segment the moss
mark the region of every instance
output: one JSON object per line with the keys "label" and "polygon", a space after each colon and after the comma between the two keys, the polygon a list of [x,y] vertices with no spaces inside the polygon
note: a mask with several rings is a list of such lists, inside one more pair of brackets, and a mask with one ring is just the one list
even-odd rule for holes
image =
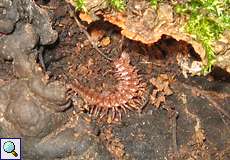
{"label": "moss", "polygon": [[[123,11],[125,8],[125,4],[124,0],[107,0],[108,4],[112,7],[119,11]],[[87,12],[87,10],[85,4],[85,0],[74,0],[74,5],[76,10],[81,11]]]}
{"label": "moss", "polygon": [[123,11],[125,8],[125,4],[124,0],[108,0],[108,3],[114,8],[119,11]]}
{"label": "moss", "polygon": [[76,10],[81,11],[87,12],[85,11],[87,11],[85,5],[85,0],[74,0],[74,5]]}
{"label": "moss", "polygon": [[150,3],[153,8],[156,9],[159,2],[159,0],[150,0]]}
{"label": "moss", "polygon": [[203,73],[206,74],[210,72],[212,67],[215,62],[215,54],[212,46],[212,42],[219,39],[222,34],[226,29],[230,29],[230,0],[191,0],[184,4],[178,4],[175,8],[177,13],[181,14],[186,15],[189,17],[188,21],[184,27],[186,31],[187,32],[191,34],[195,37],[195,39],[201,42],[206,52],[206,56],[208,61],[207,65],[203,67]]}

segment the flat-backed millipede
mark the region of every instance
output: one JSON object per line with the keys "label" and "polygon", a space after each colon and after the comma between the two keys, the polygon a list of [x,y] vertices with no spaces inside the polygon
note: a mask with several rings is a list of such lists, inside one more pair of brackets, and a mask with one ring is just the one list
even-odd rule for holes
{"label": "flat-backed millipede", "polygon": [[84,100],[87,104],[88,109],[89,113],[102,118],[105,116],[107,116],[113,120],[117,118],[121,119],[122,112],[126,113],[126,109],[131,110],[135,110],[139,111],[142,109],[141,105],[144,101],[144,95],[146,88],[146,83],[144,83],[141,76],[137,74],[138,70],[130,64],[130,59],[129,55],[124,51],[119,59],[112,61],[115,68],[114,75],[118,82],[112,91],[106,90],[99,93],[92,89],[85,87],[76,79],[73,85],[73,90],[79,94]]}

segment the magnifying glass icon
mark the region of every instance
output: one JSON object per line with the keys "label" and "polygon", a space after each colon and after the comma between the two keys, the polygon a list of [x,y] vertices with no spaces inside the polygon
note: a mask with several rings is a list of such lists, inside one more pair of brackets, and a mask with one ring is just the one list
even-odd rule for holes
{"label": "magnifying glass icon", "polygon": [[8,141],[3,144],[3,148],[5,152],[10,153],[15,157],[19,156],[18,155],[15,150],[15,146],[13,142],[12,141]]}

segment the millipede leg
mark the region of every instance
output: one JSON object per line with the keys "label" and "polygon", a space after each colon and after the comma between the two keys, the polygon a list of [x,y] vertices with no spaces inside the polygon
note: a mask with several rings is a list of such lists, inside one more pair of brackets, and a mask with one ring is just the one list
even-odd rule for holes
{"label": "millipede leg", "polygon": [[125,107],[126,108],[130,110],[130,111],[134,111],[132,107],[131,107],[127,104],[123,104]]}
{"label": "millipede leg", "polygon": [[89,112],[91,114],[93,114],[95,107],[94,105],[90,107]]}
{"label": "millipede leg", "polygon": [[125,114],[127,113],[126,110],[125,106],[122,105],[120,106],[122,110],[123,110]]}
{"label": "millipede leg", "polygon": [[114,120],[116,115],[116,111],[115,107],[112,107],[112,120]]}
{"label": "millipede leg", "polygon": [[119,122],[121,120],[122,116],[122,114],[120,110],[118,109],[117,111],[119,119]]}
{"label": "millipede leg", "polygon": [[134,103],[137,103],[138,105],[142,105],[141,104],[140,100],[136,99],[133,99]]}
{"label": "millipede leg", "polygon": [[108,113],[108,107],[107,107],[103,109],[102,109],[101,113],[102,113],[100,117],[101,120],[105,115],[109,114]]}

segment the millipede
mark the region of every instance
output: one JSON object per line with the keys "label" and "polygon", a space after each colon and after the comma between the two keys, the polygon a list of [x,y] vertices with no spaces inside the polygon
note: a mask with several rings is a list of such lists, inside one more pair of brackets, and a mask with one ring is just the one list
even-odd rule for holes
{"label": "millipede", "polygon": [[117,59],[112,62],[115,69],[114,74],[114,78],[119,82],[115,85],[113,90],[105,90],[99,93],[93,89],[83,86],[79,81],[75,79],[73,86],[73,90],[82,97],[87,104],[87,109],[89,113],[97,117],[102,118],[106,116],[112,120],[116,118],[121,119],[122,113],[126,113],[126,110],[139,111],[142,109],[142,104],[144,101],[144,95],[146,88],[146,84],[143,80],[142,76],[138,74],[138,71],[135,66],[130,65],[130,58],[127,52],[122,52],[121,56]]}

